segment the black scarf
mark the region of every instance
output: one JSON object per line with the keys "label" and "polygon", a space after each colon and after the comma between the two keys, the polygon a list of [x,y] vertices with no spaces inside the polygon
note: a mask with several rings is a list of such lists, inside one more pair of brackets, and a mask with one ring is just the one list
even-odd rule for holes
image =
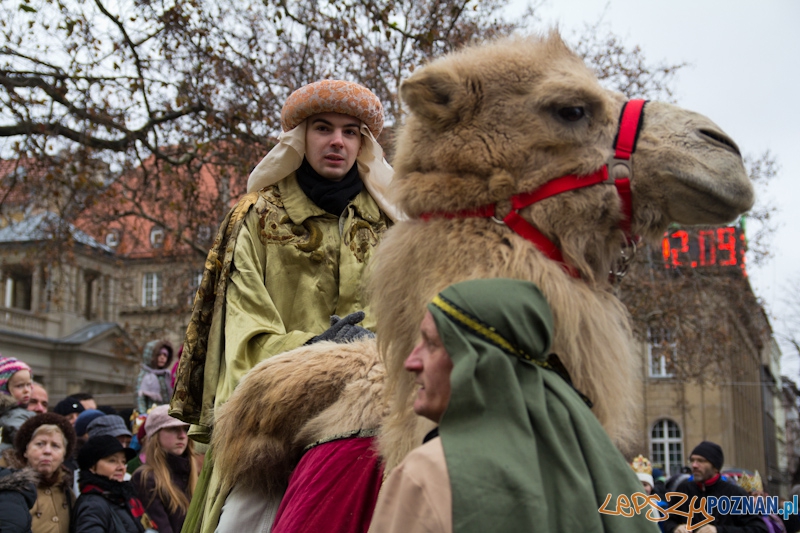
{"label": "black scarf", "polygon": [[79,485],[81,494],[93,492],[101,494],[111,501],[118,503],[127,503],[130,505],[130,499],[136,499],[137,497],[134,487],[130,482],[124,481],[120,482],[107,477],[98,475],[88,470],[81,469],[79,476]]}
{"label": "black scarf", "polygon": [[327,179],[317,173],[305,157],[302,164],[296,171],[296,178],[301,188],[308,198],[325,211],[334,215],[340,216],[351,200],[363,190],[363,184],[358,173],[357,163],[355,163],[341,181],[335,182]]}

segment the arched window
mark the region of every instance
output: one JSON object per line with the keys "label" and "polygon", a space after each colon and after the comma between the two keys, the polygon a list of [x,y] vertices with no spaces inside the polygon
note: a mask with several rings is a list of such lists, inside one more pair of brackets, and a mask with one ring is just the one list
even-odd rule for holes
{"label": "arched window", "polygon": [[651,431],[651,451],[650,458],[653,465],[664,465],[665,475],[668,477],[679,472],[684,463],[682,451],[682,435],[679,427],[674,421],[667,419],[661,419],[656,422]]}

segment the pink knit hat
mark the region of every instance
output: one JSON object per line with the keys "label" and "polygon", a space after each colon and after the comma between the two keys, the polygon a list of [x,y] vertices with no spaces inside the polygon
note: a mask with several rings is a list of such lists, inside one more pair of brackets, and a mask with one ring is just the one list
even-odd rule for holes
{"label": "pink knit hat", "polygon": [[4,357],[0,354],[0,393],[8,395],[10,394],[8,390],[8,382],[14,374],[22,370],[26,370],[30,372],[32,378],[33,376],[30,366],[23,362],[11,357]]}

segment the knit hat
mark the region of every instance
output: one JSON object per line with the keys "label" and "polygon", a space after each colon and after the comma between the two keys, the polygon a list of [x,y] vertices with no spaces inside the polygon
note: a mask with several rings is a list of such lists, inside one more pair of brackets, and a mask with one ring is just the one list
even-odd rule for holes
{"label": "knit hat", "polygon": [[188,424],[178,419],[168,415],[169,405],[164,404],[156,407],[151,410],[148,415],[144,425],[147,436],[151,436],[162,429],[172,427],[188,427]]}
{"label": "knit hat", "polygon": [[655,481],[665,481],[666,478],[664,473],[662,469],[658,468],[654,468],[652,472],[653,477]]}
{"label": "knit hat", "polygon": [[86,434],[87,428],[91,422],[99,417],[105,416],[101,410],[94,409],[82,411],[75,422],[74,428],[77,436],[81,437]]}
{"label": "knit hat", "polygon": [[73,413],[81,413],[85,410],[81,403],[78,400],[71,397],[67,397],[56,404],[53,410],[56,413],[63,416],[66,416]]}
{"label": "knit hat", "polygon": [[722,449],[718,444],[708,441],[703,441],[694,448],[690,455],[698,455],[709,461],[718,471],[721,470],[724,460],[724,455]]}
{"label": "knit hat", "polygon": [[383,108],[379,99],[372,91],[359,84],[342,80],[335,80],[327,79],[308,84],[294,91],[287,99],[281,111],[281,124],[284,131],[288,131],[293,129],[309,117],[317,114],[330,112],[343,114],[357,118],[363,122],[375,137],[379,136],[383,127]]}
{"label": "knit hat", "polygon": [[93,467],[98,461],[119,452],[123,452],[126,458],[126,462],[130,461],[136,454],[135,450],[123,447],[117,439],[110,435],[102,435],[90,438],[83,446],[78,454],[77,461],[79,468],[83,471],[87,471]]}
{"label": "knit hat", "polygon": [[119,415],[104,415],[93,420],[87,427],[88,433],[90,438],[94,438],[99,436],[108,435],[114,437],[126,436],[131,437],[133,436],[126,426],[124,421]]}
{"label": "knit hat", "polygon": [[55,413],[42,413],[31,418],[21,425],[16,434],[14,441],[14,448],[19,458],[23,459],[27,446],[32,438],[35,431],[42,425],[54,425],[58,427],[66,439],[67,445],[64,456],[65,460],[70,457],[75,447],[76,437],[72,424],[63,416]]}
{"label": "knit hat", "polygon": [[4,357],[0,355],[0,393],[6,394],[10,394],[8,390],[8,382],[13,375],[21,370],[28,370],[31,374],[31,378],[33,375],[30,366],[23,362],[13,357]]}

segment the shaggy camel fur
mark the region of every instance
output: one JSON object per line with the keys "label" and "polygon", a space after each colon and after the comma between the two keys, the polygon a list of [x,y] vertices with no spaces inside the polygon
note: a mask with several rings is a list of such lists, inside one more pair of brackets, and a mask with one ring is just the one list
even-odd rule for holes
{"label": "shaggy camel fur", "polygon": [[[403,370],[403,362],[415,344],[426,304],[442,289],[455,282],[476,278],[507,277],[536,282],[548,300],[556,320],[553,352],[559,355],[577,388],[594,402],[593,411],[617,444],[624,448],[640,387],[635,385],[640,358],[634,353],[628,317],[609,280],[624,241],[620,198],[610,182],[557,195],[522,210],[521,215],[559,246],[567,263],[579,270],[580,280],[569,276],[563,268],[504,225],[487,218],[420,219],[421,213],[452,212],[497,202],[500,218],[508,212],[510,195],[530,191],[560,175],[587,175],[604,165],[611,154],[624,97],[603,89],[583,62],[554,33],[545,38],[514,38],[464,49],[419,69],[402,85],[401,95],[411,112],[400,134],[395,159],[395,199],[409,217],[388,231],[374,258],[369,288],[378,326],[379,349],[386,366],[386,398],[382,398],[373,343],[330,347],[330,352],[314,351],[312,366],[305,347],[265,362],[255,368],[232,397],[216,429],[219,462],[228,453],[232,463],[242,458],[242,445],[225,448],[226,433],[232,431],[243,441],[259,431],[277,431],[260,437],[265,448],[285,450],[270,460],[296,462],[296,430],[313,417],[317,429],[302,432],[323,435],[326,423],[343,429],[347,417],[351,429],[372,427],[374,420],[357,420],[355,414],[366,408],[365,397],[337,395],[351,379],[360,383],[370,371],[376,380],[356,386],[373,392],[371,417],[383,411],[386,400],[391,410],[382,427],[381,450],[389,470],[420,442],[428,423],[415,416],[410,406],[415,392],[412,376]],[[753,192],[736,145],[706,117],[654,101],[645,107],[643,127],[632,162],[633,233],[655,241],[670,224],[717,224],[732,220],[752,206]],[[260,394],[285,403],[247,410]],[[250,422],[237,427],[224,421],[240,408]],[[255,379],[273,382],[281,392],[252,388]],[[258,454],[255,444],[244,465],[252,466]],[[242,473],[242,468],[234,468],[231,480]]]}
{"label": "shaggy camel fur", "polygon": [[301,347],[263,361],[246,374],[230,399],[218,409],[212,448],[219,451],[215,456],[215,466],[221,474],[221,484],[225,493],[236,484],[264,492],[267,497],[279,499],[285,490],[290,475],[300,458],[305,447],[321,439],[346,433],[354,429],[378,428],[387,414],[383,391],[385,370],[378,358],[374,339],[345,345],[326,342]]}

